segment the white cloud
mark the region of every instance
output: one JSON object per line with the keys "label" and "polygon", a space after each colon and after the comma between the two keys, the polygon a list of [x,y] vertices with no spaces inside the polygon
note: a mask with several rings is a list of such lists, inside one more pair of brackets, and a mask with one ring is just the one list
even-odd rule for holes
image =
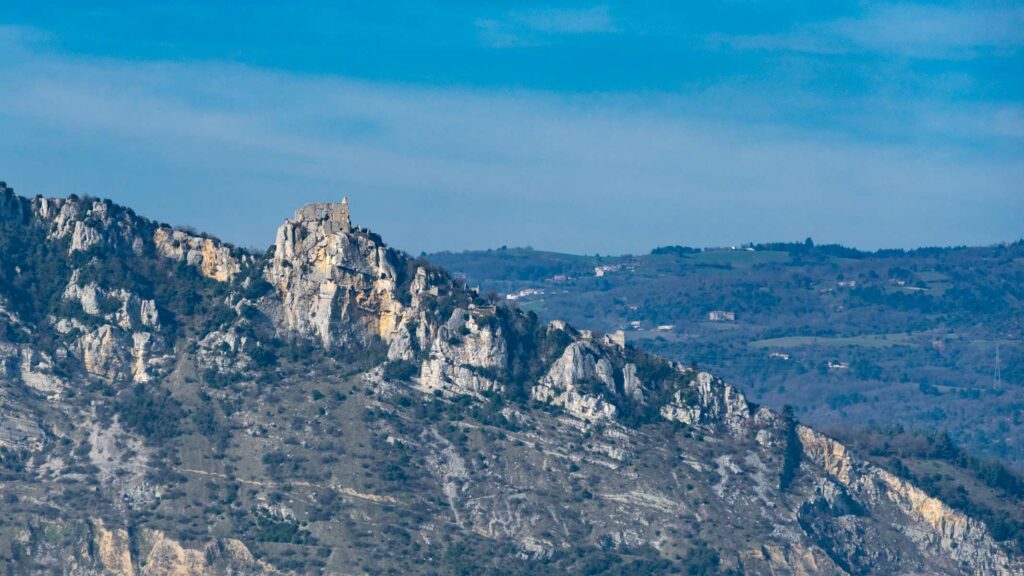
{"label": "white cloud", "polygon": [[476,21],[477,32],[485,43],[496,48],[528,47],[548,44],[559,36],[619,32],[607,6],[597,6],[588,8],[572,9],[551,8],[509,12],[500,18],[481,18]]}
{"label": "white cloud", "polygon": [[[667,243],[716,244],[806,237],[868,246],[987,242],[1019,236],[1023,206],[1018,184],[1024,179],[1019,142],[1002,154],[977,154],[954,145],[870,141],[837,132],[738,119],[738,110],[757,107],[761,98],[723,89],[707,95],[614,95],[569,97],[542,93],[418,87],[284,73],[214,62],[185,64],[70,58],[49,52],[0,50],[0,176],[27,194],[89,193],[110,196],[162,220],[192,224],[246,244],[267,245],[278,222],[303,202],[351,195],[358,223],[370,225],[395,245],[412,250],[525,244],[584,252],[636,251]],[[1019,137],[1019,110],[1001,113],[986,109],[981,116],[998,127],[966,135],[984,139],[1001,129],[1004,137]],[[972,131],[969,110],[963,122],[930,128],[935,133]],[[885,111],[889,119],[913,109]]]}
{"label": "white cloud", "polygon": [[1024,7],[964,5],[955,7],[900,3],[869,5],[863,16],[799,26],[785,33],[749,35],[713,35],[708,38],[709,44],[743,50],[783,51],[828,54],[865,52],[923,58],[962,59],[973,58],[981,54],[1005,55],[1017,52],[1024,46]]}
{"label": "white cloud", "polygon": [[599,6],[581,9],[545,9],[514,13],[510,15],[509,19],[535,31],[551,34],[571,34],[604,33],[615,32],[617,29],[607,6]]}

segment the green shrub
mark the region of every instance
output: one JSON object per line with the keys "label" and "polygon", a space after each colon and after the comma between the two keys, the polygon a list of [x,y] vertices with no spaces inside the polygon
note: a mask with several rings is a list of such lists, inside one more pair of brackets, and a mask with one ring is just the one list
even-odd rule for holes
{"label": "green shrub", "polygon": [[172,397],[168,390],[151,385],[138,385],[119,394],[114,403],[114,410],[123,426],[132,431],[136,432],[153,441],[165,440],[181,434],[180,423],[186,416],[179,402]]}

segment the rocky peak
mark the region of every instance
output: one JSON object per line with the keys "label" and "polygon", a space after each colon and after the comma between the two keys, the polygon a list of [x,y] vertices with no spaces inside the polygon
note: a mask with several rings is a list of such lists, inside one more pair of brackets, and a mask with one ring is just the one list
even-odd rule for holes
{"label": "rocky peak", "polygon": [[396,318],[402,307],[396,292],[398,280],[398,266],[402,264],[399,254],[383,245],[379,238],[366,231],[351,228],[347,199],[339,203],[308,204],[296,212],[294,221],[288,220],[278,228],[273,256],[265,271],[265,277],[277,290],[280,302],[275,314],[281,331],[316,337],[327,347],[352,343],[366,343],[374,336],[388,339],[396,325]]}
{"label": "rocky peak", "polygon": [[117,210],[111,202],[94,198],[71,196],[67,198],[50,198],[38,197],[32,200],[32,211],[41,223],[47,227],[47,237],[54,240],[69,239],[68,253],[85,252],[95,246],[104,245],[117,249],[127,247],[137,252],[141,251],[143,244],[137,219],[130,212]]}

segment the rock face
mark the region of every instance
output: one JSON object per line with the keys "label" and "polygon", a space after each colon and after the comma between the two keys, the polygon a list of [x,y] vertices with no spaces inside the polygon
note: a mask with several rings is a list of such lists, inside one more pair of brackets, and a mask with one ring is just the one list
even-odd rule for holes
{"label": "rock face", "polygon": [[48,239],[65,241],[68,253],[86,252],[95,247],[109,247],[140,246],[141,240],[138,236],[138,220],[130,213],[118,213],[112,203],[95,199],[83,199],[74,196],[67,198],[37,198],[32,200],[29,209],[47,228]]}
{"label": "rock face", "polygon": [[94,282],[81,284],[76,270],[64,291],[63,301],[80,306],[82,312],[93,321],[94,326],[85,325],[81,320],[63,318],[54,320],[56,330],[66,336],[75,338],[69,350],[81,360],[86,371],[108,381],[127,380],[139,383],[148,382],[154,371],[158,371],[166,362],[167,345],[161,334],[159,315],[155,301],[140,298],[125,289],[105,290]]}
{"label": "rock face", "polygon": [[671,401],[660,409],[664,418],[693,426],[724,423],[733,431],[740,430],[751,416],[749,407],[743,395],[732,386],[706,372],[699,372],[689,388],[675,391]]}
{"label": "rock face", "polygon": [[230,281],[240,271],[241,267],[238,259],[233,256],[230,249],[213,239],[191,235],[183,231],[160,227],[155,230],[153,238],[157,251],[163,256],[196,268],[205,277],[221,282]]}
{"label": "rock face", "polygon": [[[204,576],[210,574],[242,574],[256,576],[278,574],[278,572],[265,563],[257,560],[243,543],[234,539],[228,539],[211,542],[201,549],[191,549],[183,547],[180,543],[167,537],[163,532],[154,531],[146,534],[144,540],[149,549],[140,571],[140,576]],[[119,574],[132,574],[132,572],[115,572]]]}
{"label": "rock face", "polygon": [[[407,257],[385,246],[374,234],[351,226],[347,200],[337,204],[311,204],[297,211],[294,219],[278,228],[273,257],[264,276],[277,290],[277,298],[269,304],[281,332],[314,337],[326,348],[365,346],[377,341],[387,347],[390,360],[411,362],[422,354],[420,384],[424,389],[475,395],[500,389],[492,374],[505,368],[506,344],[499,328],[486,319],[495,317],[494,307],[476,306],[466,294],[453,295],[454,285],[446,276],[428,272],[424,266],[413,266]],[[437,304],[440,297],[466,304],[444,317]]]}
{"label": "rock face", "polygon": [[[220,539],[211,541],[199,548],[187,547],[158,530],[145,530],[131,538],[125,529],[110,527],[100,518],[89,518],[81,526],[73,524],[61,524],[50,527],[50,537],[61,536],[79,540],[71,553],[51,559],[53,571],[35,570],[28,566],[22,566],[21,574],[59,573],[104,576],[205,576],[213,574],[256,576],[269,576],[281,573],[264,562],[257,560],[243,543],[234,539]],[[38,542],[35,553],[44,557],[48,555],[46,543]],[[30,536],[27,544],[35,544]]]}
{"label": "rock face", "polygon": [[21,360],[19,374],[21,381],[28,387],[48,396],[58,394],[63,391],[67,384],[65,380],[55,374],[53,359],[47,354],[25,347],[20,350]]}
{"label": "rock face", "polygon": [[482,312],[475,309],[456,309],[447,322],[438,328],[434,337],[430,340],[429,357],[423,361],[421,368],[420,386],[429,391],[439,390],[455,394],[466,394],[479,397],[482,393],[500,391],[501,385],[493,379],[506,368],[506,344],[500,329],[477,322],[489,317],[486,311]]}
{"label": "rock face", "polygon": [[365,343],[365,336],[387,337],[394,330],[401,305],[395,298],[397,275],[395,254],[364,231],[352,231],[346,202],[337,205],[325,204],[308,205],[296,212],[294,221],[288,221],[277,230],[274,255],[265,277],[277,289],[281,299],[279,324],[283,330],[317,337],[326,348],[355,342]]}
{"label": "rock face", "polygon": [[801,425],[799,432],[805,455],[808,460],[819,466],[834,480],[861,502],[875,509],[896,508],[899,514],[912,521],[896,525],[896,529],[925,550],[950,557],[956,562],[970,566],[979,574],[1017,574],[1021,567],[1010,562],[1005,553],[992,541],[987,529],[980,523],[955,510],[906,481],[884,470],[853,456],[846,447],[834,440]]}
{"label": "rock face", "polygon": [[96,555],[102,568],[113,574],[128,576],[135,576],[136,572],[133,564],[127,531],[120,528],[110,530],[106,528],[102,520],[94,519],[94,526]]}
{"label": "rock face", "polygon": [[601,336],[496,304],[435,267],[387,247],[373,232],[352,225],[347,202],[307,205],[279,228],[272,254],[247,254],[208,238],[156,225],[108,202],[90,199],[21,199],[0,189],[0,234],[10,249],[0,273],[0,559],[15,573],[153,575],[316,573],[454,573],[470,561],[485,574],[512,570],[582,572],[604,562],[620,571],[776,574],[1021,574],[1021,559],[993,539],[987,527],[897,476],[854,455],[841,443],[747,401],[737,388],[708,373],[661,360],[625,344],[621,335]]}
{"label": "rock face", "polygon": [[[601,357],[601,352],[588,342],[579,340],[566,347],[561,357],[555,362],[537,385],[532,388],[532,395],[535,400],[563,407],[569,413],[577,417],[587,419],[613,419],[617,408],[603,398],[605,393],[614,393],[615,389],[614,368],[607,358]],[[636,386],[635,365],[632,370],[631,389],[632,395],[641,391]]]}

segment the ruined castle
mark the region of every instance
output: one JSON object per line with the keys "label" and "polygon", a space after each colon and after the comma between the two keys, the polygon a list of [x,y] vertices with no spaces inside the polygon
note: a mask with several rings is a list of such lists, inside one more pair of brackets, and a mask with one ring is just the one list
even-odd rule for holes
{"label": "ruined castle", "polygon": [[308,222],[322,222],[326,232],[330,234],[338,232],[350,233],[352,229],[350,220],[348,200],[346,196],[340,203],[319,203],[307,204],[295,212],[295,221],[303,223]]}

